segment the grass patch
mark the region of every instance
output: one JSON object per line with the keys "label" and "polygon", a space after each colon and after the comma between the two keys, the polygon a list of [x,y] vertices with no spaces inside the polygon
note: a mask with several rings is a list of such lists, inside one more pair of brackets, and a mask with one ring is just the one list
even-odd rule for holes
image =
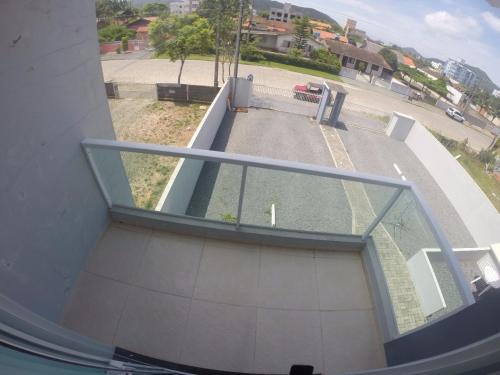
{"label": "grass patch", "polygon": [[[114,129],[118,140],[169,145],[186,146],[191,138],[207,109],[207,105],[177,103],[162,101],[155,101],[140,99],[128,100],[110,99],[109,104],[113,120]],[[154,210],[180,158],[127,152],[121,152],[123,163],[130,185],[134,202],[136,207]]]}
{"label": "grass patch", "polygon": [[[256,61],[249,61],[241,60],[240,63],[244,65],[251,65],[282,69],[298,73],[306,74],[330,80],[342,82],[340,76],[333,74],[313,69],[301,67],[280,63],[265,60],[254,62]],[[214,61],[214,55],[191,54],[188,58],[188,60]],[[168,58],[168,56],[164,55],[158,55],[157,58]]]}
{"label": "grass patch", "polygon": [[434,131],[430,131],[447,149],[454,157],[461,155],[458,161],[474,180],[486,195],[499,213],[500,211],[500,182],[495,177],[493,173],[487,172],[485,164],[478,159],[478,154],[468,150],[465,143],[459,143],[453,140],[447,138]]}

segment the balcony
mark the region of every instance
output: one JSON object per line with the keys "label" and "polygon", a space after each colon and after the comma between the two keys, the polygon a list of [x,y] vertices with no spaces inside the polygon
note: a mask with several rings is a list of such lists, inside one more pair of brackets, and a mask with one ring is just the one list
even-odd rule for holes
{"label": "balcony", "polygon": [[178,234],[115,223],[110,227],[89,257],[64,316],[63,325],[99,341],[150,357],[197,367],[239,372],[268,373],[287,373],[291,363],[305,363],[313,365],[316,372],[336,373],[385,367],[383,344],[376,319],[370,289],[360,253],[355,251],[267,246]]}

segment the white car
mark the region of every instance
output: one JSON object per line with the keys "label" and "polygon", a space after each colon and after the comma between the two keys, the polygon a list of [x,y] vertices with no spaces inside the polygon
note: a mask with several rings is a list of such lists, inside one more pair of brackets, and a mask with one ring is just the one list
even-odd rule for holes
{"label": "white car", "polygon": [[465,120],[461,112],[454,108],[450,107],[446,110],[446,114],[450,117],[457,121],[462,122]]}

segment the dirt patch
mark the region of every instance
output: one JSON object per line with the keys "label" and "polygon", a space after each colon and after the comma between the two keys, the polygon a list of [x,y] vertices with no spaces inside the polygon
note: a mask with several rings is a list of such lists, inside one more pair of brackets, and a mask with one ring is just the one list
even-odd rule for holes
{"label": "dirt patch", "polygon": [[[186,147],[207,109],[206,105],[163,102],[147,99],[108,99],[117,140],[147,143],[181,146]],[[161,156],[127,152],[120,152],[131,187],[136,207],[147,209],[154,209],[158,202],[179,159],[179,158]]]}

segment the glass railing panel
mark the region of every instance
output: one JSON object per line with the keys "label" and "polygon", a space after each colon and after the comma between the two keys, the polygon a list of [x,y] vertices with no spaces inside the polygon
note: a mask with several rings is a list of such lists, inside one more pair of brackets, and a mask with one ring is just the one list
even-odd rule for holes
{"label": "glass railing panel", "polygon": [[391,187],[344,180],[336,177],[324,177],[301,173],[274,170],[255,167],[249,167],[246,180],[241,223],[282,229],[342,234],[363,234],[377,215],[394,193],[396,189]]}
{"label": "glass railing panel", "polygon": [[118,151],[110,149],[90,148],[90,155],[98,175],[99,179],[105,190],[112,205],[143,209],[162,213],[201,218],[234,224],[236,221],[243,166],[238,165],[193,159],[150,154],[143,152]]}
{"label": "glass railing panel", "polygon": [[457,284],[454,278],[444,254],[420,209],[411,190],[406,189],[400,196],[371,234],[374,241],[387,284],[392,303],[399,332],[403,333],[418,327],[456,309],[464,304]]}
{"label": "glass railing panel", "polygon": [[243,166],[225,163],[193,160],[185,159],[184,163],[190,168],[199,166],[195,165],[201,163],[201,169],[185,215],[202,218],[235,224],[237,219],[239,197],[240,193]]}
{"label": "glass railing panel", "polygon": [[91,154],[99,174],[102,183],[104,184],[109,197],[114,205],[118,205],[151,210],[155,210],[160,203],[168,183],[173,174],[180,159],[176,157],[164,156],[142,153],[128,152],[105,149],[92,148]]}

